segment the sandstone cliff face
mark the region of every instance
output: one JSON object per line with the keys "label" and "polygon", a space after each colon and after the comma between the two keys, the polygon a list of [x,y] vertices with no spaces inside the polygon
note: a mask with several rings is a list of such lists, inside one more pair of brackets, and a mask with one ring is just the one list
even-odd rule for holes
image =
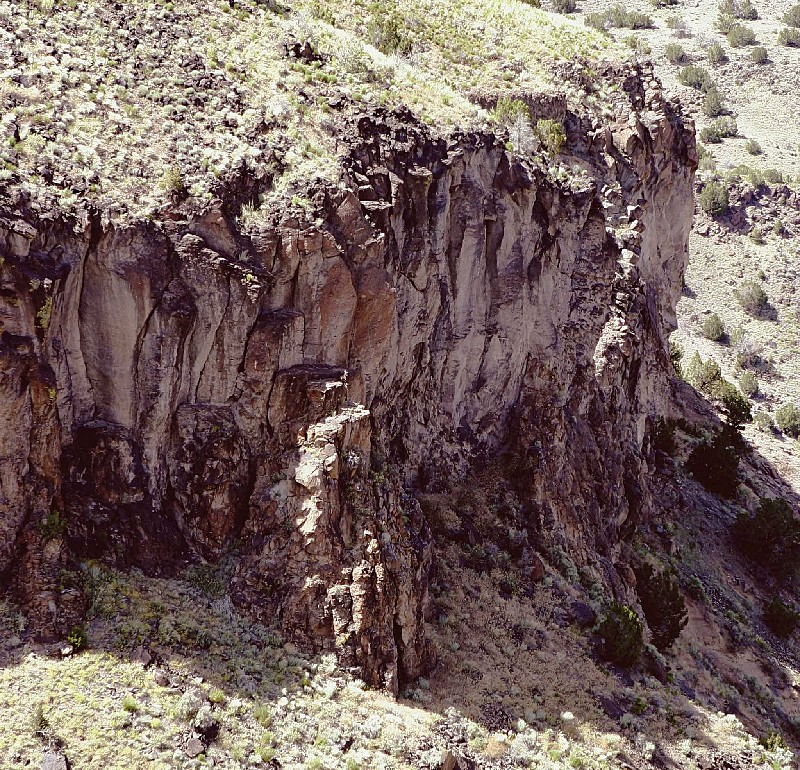
{"label": "sandstone cliff face", "polygon": [[238,229],[231,200],[199,212],[176,204],[158,223],[110,224],[94,213],[77,223],[24,215],[24,207],[6,211],[0,224],[3,418],[0,422],[0,570],[27,599],[41,632],[60,633],[78,610],[75,596],[59,595],[58,572],[72,553],[157,570],[237,551],[233,596],[317,649],[333,649],[370,682],[391,688],[421,673],[432,659],[423,634],[428,585],[434,558],[431,532],[412,491],[452,484],[501,453],[513,458],[541,544],[562,543],[614,583],[615,545],[648,509],[647,462],[649,420],[667,410],[667,336],[673,325],[692,212],[693,134],[650,83],[630,73],[616,124],[565,114],[569,152],[590,174],[568,185],[518,161],[491,134],[434,139],[406,113],[363,116],[356,125],[343,186],[315,192],[316,222],[289,215],[253,234]]}

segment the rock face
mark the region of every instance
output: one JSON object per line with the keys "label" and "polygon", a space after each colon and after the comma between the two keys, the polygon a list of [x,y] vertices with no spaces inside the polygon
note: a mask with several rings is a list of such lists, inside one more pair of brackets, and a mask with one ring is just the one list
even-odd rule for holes
{"label": "rock face", "polygon": [[517,159],[494,136],[470,134],[436,140],[407,113],[373,114],[357,121],[343,186],[315,191],[316,223],[290,214],[253,234],[238,230],[232,201],[221,200],[202,212],[175,205],[156,223],[110,224],[94,212],[78,223],[25,215],[24,207],[3,212],[0,235],[2,254],[0,420],[0,570],[28,600],[42,633],[61,633],[66,622],[56,575],[70,553],[158,571],[199,558],[214,561],[235,544],[240,558],[231,589],[235,598],[317,649],[334,649],[370,682],[393,688],[422,672],[432,659],[424,635],[427,585],[434,557],[430,530],[412,491],[439,489],[503,452],[524,483],[543,543],[562,543],[582,562],[592,554],[612,574],[616,543],[648,509],[647,461],[650,420],[667,409],[668,351],[693,209],[694,131],[634,72],[624,82],[625,101],[614,124],[566,113],[567,151],[585,171],[559,183]]}

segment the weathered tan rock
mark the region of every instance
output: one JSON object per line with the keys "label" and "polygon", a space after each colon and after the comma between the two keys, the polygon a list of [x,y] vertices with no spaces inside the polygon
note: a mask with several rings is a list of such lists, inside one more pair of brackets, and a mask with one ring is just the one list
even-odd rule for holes
{"label": "weathered tan rock", "polygon": [[[489,134],[436,140],[407,113],[379,114],[359,119],[344,187],[318,191],[318,224],[287,219],[256,234],[242,234],[221,201],[202,212],[176,208],[165,222],[117,227],[90,216],[84,224],[28,220],[10,211],[0,229],[3,252],[2,347],[0,569],[46,591],[46,581],[23,578],[43,552],[32,533],[54,504],[63,510],[72,553],[161,570],[193,558],[217,559],[237,539],[241,555],[231,589],[236,599],[271,621],[277,612],[287,632],[317,649],[332,649],[370,681],[393,689],[424,671],[433,658],[423,632],[428,580],[434,556],[431,533],[412,490],[435,488],[502,453],[513,455],[543,541],[568,545],[580,563],[594,553],[612,583],[616,544],[649,508],[646,459],[650,420],[667,409],[668,340],[680,287],[692,210],[693,132],[656,93],[647,92],[647,124],[631,109],[606,132],[589,119],[565,115],[571,149],[595,175],[568,187],[521,163]],[[646,99],[638,80],[629,74],[625,87],[636,110]],[[46,334],[34,327],[45,294],[53,299]],[[32,277],[50,288],[30,292]],[[44,395],[53,386],[58,406]]]}

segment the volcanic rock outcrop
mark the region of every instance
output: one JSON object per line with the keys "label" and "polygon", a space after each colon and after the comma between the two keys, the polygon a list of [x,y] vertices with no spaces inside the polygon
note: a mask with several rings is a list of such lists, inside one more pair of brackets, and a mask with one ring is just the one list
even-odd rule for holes
{"label": "volcanic rock outcrop", "polygon": [[22,201],[2,212],[0,491],[0,571],[27,602],[40,633],[61,634],[80,610],[76,592],[59,585],[59,572],[69,559],[91,557],[158,572],[235,552],[234,598],[316,649],[333,649],[370,682],[393,689],[424,671],[431,658],[424,632],[428,583],[434,559],[431,531],[414,493],[445,488],[499,455],[510,458],[527,491],[527,514],[540,544],[566,544],[580,563],[591,561],[612,584],[617,543],[649,509],[647,466],[651,421],[668,410],[668,334],[673,327],[693,206],[694,134],[653,82],[636,70],[613,75],[623,86],[614,121],[562,112],[567,141],[560,182],[547,170],[521,160],[491,133],[435,138],[407,112],[374,113],[355,119],[342,185],[313,192],[314,216],[285,213],[272,224],[242,232],[233,200],[221,199],[201,212],[176,201],[158,221],[115,223],[92,211],[79,221],[32,214]]}

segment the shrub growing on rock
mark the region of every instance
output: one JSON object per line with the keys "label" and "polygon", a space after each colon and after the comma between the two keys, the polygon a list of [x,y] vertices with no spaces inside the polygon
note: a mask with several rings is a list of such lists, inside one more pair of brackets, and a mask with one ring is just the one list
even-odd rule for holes
{"label": "shrub growing on rock", "polygon": [[661,652],[666,651],[675,641],[687,623],[687,612],[683,598],[677,583],[667,571],[657,572],[649,563],[635,570],[637,581],[637,591],[645,617],[653,635],[653,644]]}
{"label": "shrub growing on rock", "polygon": [[756,46],[751,50],[750,54],[750,58],[754,63],[759,64],[764,64],[768,62],[768,53],[766,48],[762,46]]}
{"label": "shrub growing on rock", "polygon": [[775,424],[768,412],[761,410],[754,415],[753,423],[757,430],[764,433],[775,433]]}
{"label": "shrub growing on rock", "polygon": [[752,412],[749,399],[742,394],[734,385],[723,379],[720,384],[718,394],[722,402],[722,411],[726,418],[727,424],[735,431],[741,431],[744,424],[752,421]]}
{"label": "shrub growing on rock", "polygon": [[711,358],[703,361],[696,350],[683,367],[683,375],[687,382],[701,392],[711,395],[718,384],[721,380],[721,371],[719,365]]}
{"label": "shrub growing on rock", "polygon": [[535,133],[546,152],[553,158],[560,153],[566,141],[566,135],[563,127],[561,123],[555,120],[549,119],[541,119],[536,122]]}
{"label": "shrub growing on rock", "polygon": [[796,557],[800,543],[800,526],[789,503],[784,498],[762,498],[754,514],[743,512],[737,518],[732,529],[733,540],[742,553],[754,562],[763,565],[769,565],[779,571],[789,568]]}
{"label": "shrub growing on rock", "polygon": [[598,630],[603,640],[603,651],[604,657],[612,662],[624,667],[629,667],[636,663],[643,649],[643,624],[634,610],[627,606],[614,601],[610,606]]}
{"label": "shrub growing on rock", "polygon": [[765,605],[763,615],[766,625],[780,638],[788,638],[796,629],[800,620],[800,615],[794,607],[786,604],[776,595]]}
{"label": "shrub growing on rock", "polygon": [[692,451],[685,465],[686,470],[710,492],[730,499],[735,495],[738,485],[738,478],[739,456],[734,444],[734,440],[729,431],[723,430],[715,436],[711,442],[701,441]]}

